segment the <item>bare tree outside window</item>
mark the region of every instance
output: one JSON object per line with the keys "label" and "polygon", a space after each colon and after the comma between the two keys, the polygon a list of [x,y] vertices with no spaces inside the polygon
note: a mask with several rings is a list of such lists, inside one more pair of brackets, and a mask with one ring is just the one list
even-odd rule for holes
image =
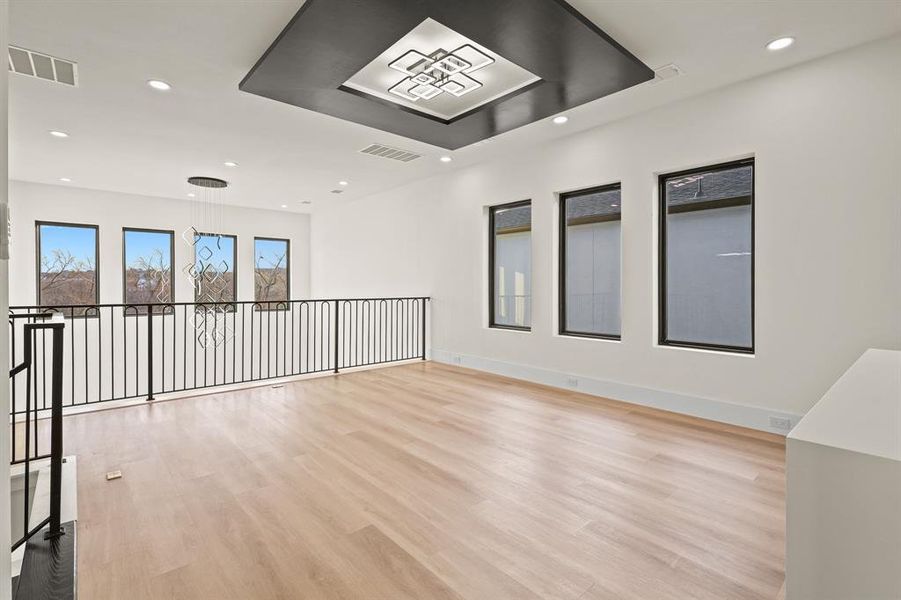
{"label": "bare tree outside window", "polygon": [[[91,305],[98,304],[97,250],[98,228],[92,225],[75,225],[51,223],[37,223],[38,267],[38,303],[42,306]],[[85,309],[73,309],[66,312],[67,316],[81,316],[85,314]]]}
{"label": "bare tree outside window", "polygon": [[234,302],[236,298],[236,279],[235,275],[236,261],[236,237],[231,235],[199,233],[194,247],[195,251],[195,301],[201,303],[217,303]]}
{"label": "bare tree outside window", "polygon": [[[124,258],[123,272],[124,292],[124,303],[139,305],[169,303],[174,302],[174,295],[172,275],[172,254],[174,243],[174,232],[125,228],[123,232]],[[138,306],[136,313],[146,314],[146,306]],[[162,306],[154,309],[156,315],[165,312]],[[129,314],[135,314],[133,310],[129,308]]]}
{"label": "bare tree outside window", "polygon": [[[289,300],[290,279],[289,266],[290,243],[287,239],[255,238],[254,245],[254,266],[255,300],[259,302],[273,302]],[[264,305],[263,308],[284,308],[284,306]]]}

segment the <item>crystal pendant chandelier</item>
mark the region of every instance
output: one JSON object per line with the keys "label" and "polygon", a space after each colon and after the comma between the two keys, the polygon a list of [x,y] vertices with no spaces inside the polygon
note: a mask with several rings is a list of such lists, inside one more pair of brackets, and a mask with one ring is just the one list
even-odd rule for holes
{"label": "crystal pendant chandelier", "polygon": [[227,342],[233,338],[233,329],[225,315],[234,311],[233,298],[228,297],[227,291],[233,288],[234,268],[229,272],[229,266],[218,251],[222,249],[223,237],[220,233],[223,225],[223,198],[228,186],[226,181],[214,177],[196,176],[187,179],[190,190],[188,196],[192,198],[191,225],[182,234],[182,238],[191,248],[192,259],[182,269],[194,292],[195,308],[189,319],[201,347],[214,347]]}

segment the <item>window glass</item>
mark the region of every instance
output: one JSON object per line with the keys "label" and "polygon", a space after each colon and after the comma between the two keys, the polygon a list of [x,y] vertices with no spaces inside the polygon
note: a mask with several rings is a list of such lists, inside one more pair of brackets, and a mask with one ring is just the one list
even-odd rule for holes
{"label": "window glass", "polygon": [[[174,232],[168,231],[129,229],[123,229],[124,283],[124,302],[128,304],[145,304],[170,303],[174,301],[174,295],[172,275],[172,251],[174,240]],[[156,308],[155,312],[160,312],[163,308]],[[140,312],[145,311],[144,307],[139,307]]]}
{"label": "window glass", "polygon": [[258,302],[285,301],[289,299],[289,241],[283,239],[255,238],[254,249],[254,265],[255,299]]}
{"label": "window glass", "polygon": [[661,343],[749,351],[753,349],[753,161],[744,161],[660,177],[663,217],[661,224],[662,264],[664,268],[661,279]]}
{"label": "window glass", "polygon": [[[38,237],[38,304],[48,306],[97,304],[99,302],[98,291],[97,254],[98,230],[96,226],[38,223],[37,227]],[[84,310],[73,314],[84,314]]]}
{"label": "window glass", "polygon": [[236,298],[236,237],[229,235],[202,233],[197,236],[195,247],[195,302],[233,302]]}
{"label": "window glass", "polygon": [[494,326],[529,329],[531,325],[531,206],[528,202],[490,208],[492,230],[491,243],[492,300],[491,325]]}
{"label": "window glass", "polygon": [[563,267],[561,271],[562,303],[561,333],[619,338],[621,329],[620,269],[621,223],[621,191],[618,185],[564,194],[561,198]]}

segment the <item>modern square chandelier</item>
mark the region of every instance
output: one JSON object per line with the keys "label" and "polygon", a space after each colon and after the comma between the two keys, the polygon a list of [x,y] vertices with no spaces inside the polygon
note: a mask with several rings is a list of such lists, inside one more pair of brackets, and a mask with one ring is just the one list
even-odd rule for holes
{"label": "modern square chandelier", "polygon": [[342,87],[356,93],[394,103],[412,111],[441,120],[450,121],[500,97],[509,95],[541,80],[537,76],[470,40],[433,19],[427,18],[416,27],[346,81]]}
{"label": "modern square chandelier", "polygon": [[427,56],[415,50],[411,50],[393,62],[389,66],[406,76],[388,91],[410,101],[428,100],[444,92],[460,97],[482,86],[482,83],[470,76],[480,69],[495,62],[494,59],[467,44],[451,52],[439,48]]}

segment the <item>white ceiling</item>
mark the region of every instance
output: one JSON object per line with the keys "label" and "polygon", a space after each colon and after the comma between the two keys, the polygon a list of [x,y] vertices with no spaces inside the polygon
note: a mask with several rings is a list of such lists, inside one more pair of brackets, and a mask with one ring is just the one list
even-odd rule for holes
{"label": "white ceiling", "polygon": [[[78,62],[80,86],[72,88],[10,73],[10,176],[14,179],[59,184],[59,177],[72,178],[71,186],[186,199],[188,175],[215,175],[233,182],[227,201],[240,205],[306,211],[335,202],[350,200],[510,152],[522,146],[570,134],[720,86],[782,68],[901,31],[901,0],[779,1],[574,0],[570,3],[654,69],[675,62],[685,75],[665,82],[647,83],[569,111],[570,123],[558,127],[545,120],[452,153],[454,163],[438,162],[446,150],[241,92],[236,86],[301,5],[303,0],[233,1],[186,0],[152,1],[10,0],[10,43]],[[374,141],[424,154],[423,158],[405,164],[357,153]],[[797,44],[774,54],[762,48],[769,39],[785,35],[796,36]],[[164,79],[174,86],[170,92],[153,92],[144,82],[152,78]],[[342,196],[330,194],[340,179],[351,182]],[[67,131],[71,137],[58,140],[47,133],[52,129]],[[225,168],[223,161],[238,161],[239,168]]]}

